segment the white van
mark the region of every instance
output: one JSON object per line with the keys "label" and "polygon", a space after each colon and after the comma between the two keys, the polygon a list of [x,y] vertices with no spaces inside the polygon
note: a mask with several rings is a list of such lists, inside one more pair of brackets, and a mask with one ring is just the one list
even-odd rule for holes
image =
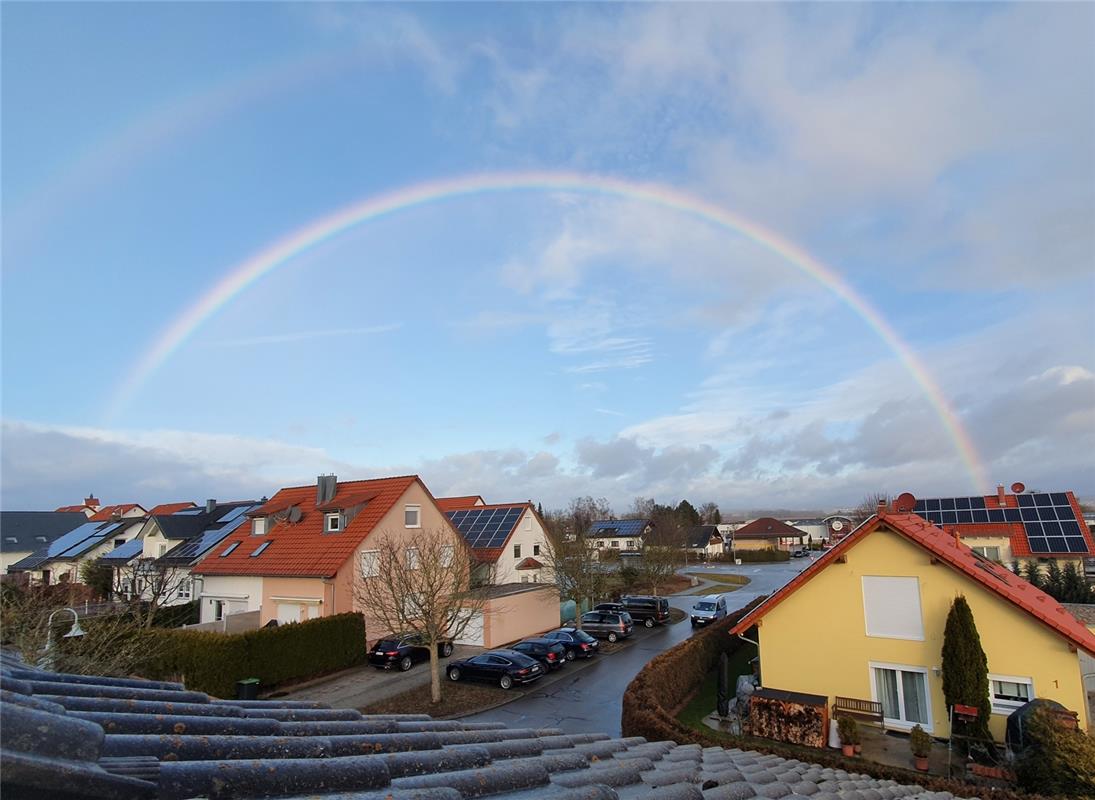
{"label": "white van", "polygon": [[727,616],[727,605],[725,599],[722,595],[709,595],[701,598],[694,604],[691,614],[691,625],[694,627],[716,621]]}

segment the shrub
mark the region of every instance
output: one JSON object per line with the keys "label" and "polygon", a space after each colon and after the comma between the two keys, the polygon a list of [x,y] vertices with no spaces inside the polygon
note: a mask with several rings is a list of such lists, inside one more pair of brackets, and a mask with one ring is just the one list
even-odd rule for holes
{"label": "shrub", "polygon": [[156,679],[181,679],[190,690],[203,691],[223,699],[235,696],[235,682],[245,678],[258,678],[263,686],[268,688],[283,683],[327,673],[362,662],[366,655],[365,621],[359,613],[348,613],[232,635],[211,632],[176,629],[154,629],[147,631],[159,649],[143,666],[144,677]]}
{"label": "shrub", "polygon": [[1062,795],[1072,798],[1095,798],[1095,741],[1083,733],[1062,722],[1049,709],[1039,708],[1032,713],[1025,732],[1030,742],[1017,761],[1016,772],[1019,785],[1028,790]]}
{"label": "shrub", "polygon": [[910,731],[910,749],[913,755],[919,758],[926,758],[930,753],[932,742],[931,736],[918,724]]}
{"label": "shrub", "polygon": [[839,736],[842,744],[858,744],[860,739],[858,726],[855,720],[848,716],[838,716],[837,719]]}

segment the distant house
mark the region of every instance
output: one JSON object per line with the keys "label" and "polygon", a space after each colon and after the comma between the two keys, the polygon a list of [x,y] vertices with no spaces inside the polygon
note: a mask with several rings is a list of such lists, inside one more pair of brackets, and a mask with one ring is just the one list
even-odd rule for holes
{"label": "distant house", "polygon": [[722,554],[724,550],[724,541],[717,524],[693,526],[687,530],[684,548],[687,553],[699,560],[706,560]]}
{"label": "distant house", "polygon": [[1027,491],[1022,483],[1015,483],[1010,494],[1000,485],[995,494],[983,496],[916,499],[914,509],[916,513],[944,529],[954,531],[975,551],[991,560],[1003,563],[1056,560],[1061,566],[1071,561],[1083,572],[1085,558],[1095,557],[1095,538],[1085,521],[1082,508],[1072,491],[1054,492]]}
{"label": "distant house", "polygon": [[966,546],[960,538],[911,513],[899,500],[899,512],[884,508],[742,619],[730,633],[758,637],[760,648],[760,674],[764,687],[827,696],[870,700],[881,704],[887,727],[907,730],[918,724],[938,738],[950,736],[948,713],[942,693],[941,654],[946,619],[955,597],[964,595],[972,612],[988,662],[992,710],[989,727],[995,737],[1002,738],[1007,715],[1030,699],[1041,697],[1055,700],[1078,714],[1081,729],[1088,728],[1088,710],[1079,652],[1095,655],[1095,635],[1044,592]]}
{"label": "distant house", "polygon": [[80,565],[107,554],[129,542],[137,536],[144,522],[143,514],[136,516],[124,516],[131,512],[120,511],[104,520],[94,520],[99,512],[81,524],[8,567],[8,573],[24,572],[31,583],[54,584],[80,581]]}
{"label": "distant house", "polygon": [[55,509],[56,512],[69,513],[80,513],[84,514],[85,518],[89,518],[102,508],[101,502],[93,495],[89,495],[82,504],[65,506]]}
{"label": "distant house", "polygon": [[763,517],[743,525],[732,532],[731,548],[736,551],[747,550],[780,549],[786,550],[801,545],[808,536],[806,532],[779,520],[769,517]]}
{"label": "distant house", "polygon": [[88,517],[81,511],[76,511],[0,511],[0,573],[6,573],[12,565],[43,549],[61,536],[84,524]]}
{"label": "distant house", "polygon": [[653,529],[653,523],[647,519],[609,519],[594,521],[586,533],[587,539],[592,541],[597,550],[614,550],[622,553],[627,552],[635,553],[641,551],[645,538]]}
{"label": "distant house", "polygon": [[547,535],[544,524],[530,502],[492,504],[485,504],[480,496],[454,498],[439,498],[437,502],[470,547],[483,568],[478,574],[478,582],[499,585],[513,583],[537,583],[551,580],[549,567],[545,564]]}

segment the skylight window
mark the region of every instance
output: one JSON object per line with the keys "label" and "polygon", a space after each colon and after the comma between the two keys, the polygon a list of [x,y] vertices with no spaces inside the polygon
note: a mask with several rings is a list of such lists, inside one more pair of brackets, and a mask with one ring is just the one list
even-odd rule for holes
{"label": "skylight window", "polygon": [[265,541],[256,548],[250,555],[251,559],[257,557],[263,553],[267,549],[270,544],[270,541]]}
{"label": "skylight window", "polygon": [[15,537],[10,536],[5,539],[10,543],[17,543],[18,539]]}
{"label": "skylight window", "polygon": [[221,553],[219,557],[225,557],[232,553],[238,546],[239,542],[238,541],[232,543]]}

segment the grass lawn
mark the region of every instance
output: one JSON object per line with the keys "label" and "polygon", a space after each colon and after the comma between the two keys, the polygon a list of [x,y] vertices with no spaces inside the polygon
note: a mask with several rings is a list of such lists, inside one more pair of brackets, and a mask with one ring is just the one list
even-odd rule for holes
{"label": "grass lawn", "polygon": [[735,588],[739,588],[750,583],[750,578],[741,575],[717,573],[690,572],[687,575],[695,577],[699,579],[721,584],[733,585]]}
{"label": "grass lawn", "polygon": [[429,684],[392,696],[374,704],[358,709],[363,714],[429,714],[437,719],[472,713],[508,700],[521,693],[516,690],[503,690],[499,687],[484,683],[452,682],[443,677],[441,689],[442,700],[439,705],[431,705]]}
{"label": "grass lawn", "polygon": [[[703,719],[715,710],[717,705],[717,669],[709,672],[694,696],[677,715],[677,719],[689,727],[709,733],[713,732],[703,724]],[[744,643],[730,658],[731,693],[733,693],[738,675],[751,674],[750,660],[757,655],[756,648],[748,643]]]}

